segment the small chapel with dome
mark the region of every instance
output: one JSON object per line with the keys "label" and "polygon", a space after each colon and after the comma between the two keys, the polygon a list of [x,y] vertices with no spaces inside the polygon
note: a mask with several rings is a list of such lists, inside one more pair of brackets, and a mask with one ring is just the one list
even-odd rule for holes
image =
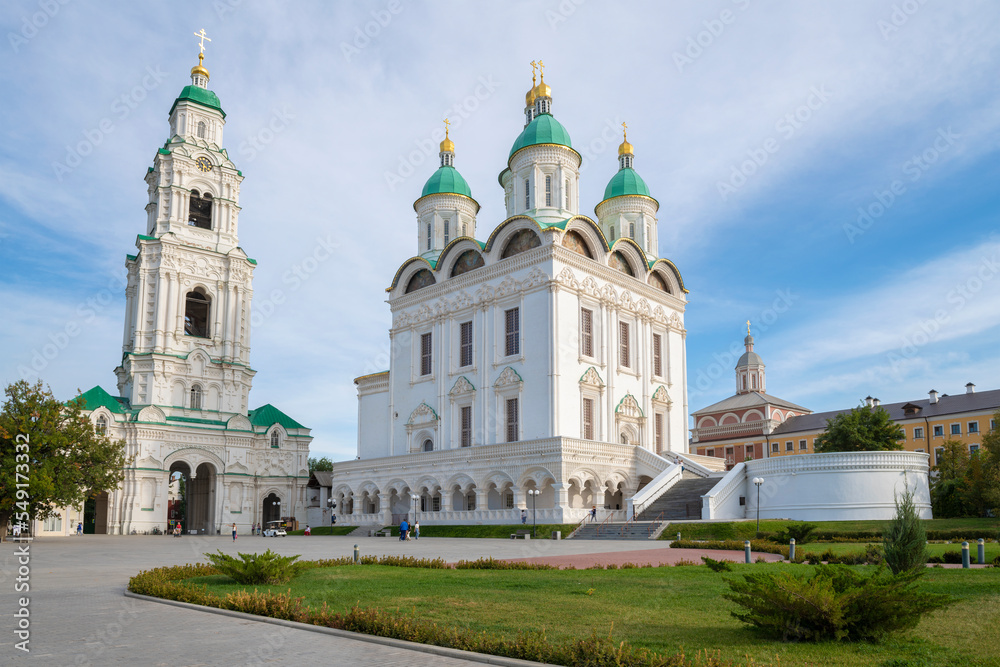
{"label": "small chapel with dome", "polygon": [[357,460],[334,463],[330,491],[339,523],[387,525],[415,509],[436,523],[516,523],[523,509],[534,509],[540,522],[563,523],[581,520],[591,509],[624,515],[628,499],[671,464],[667,457],[686,452],[688,419],[684,317],[687,291],[677,267],[660,253],[657,230],[658,203],[634,167],[634,148],[625,138],[618,151],[618,166],[595,210],[596,220],[583,213],[579,197],[581,155],[573,147],[569,132],[553,115],[553,94],[542,73],[526,94],[523,125],[497,178],[504,192],[505,216],[478,229],[480,208],[469,184],[456,169],[456,145],[448,129],[440,147],[440,165],[428,178],[413,206],[416,216],[415,254],[399,266],[386,291],[392,316],[390,369],[357,378],[359,417]]}

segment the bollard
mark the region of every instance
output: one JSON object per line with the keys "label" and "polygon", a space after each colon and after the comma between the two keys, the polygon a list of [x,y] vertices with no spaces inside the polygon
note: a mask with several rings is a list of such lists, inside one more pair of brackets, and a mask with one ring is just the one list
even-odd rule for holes
{"label": "bollard", "polygon": [[978,543],[977,556],[978,554],[978,563],[981,565],[985,563],[985,542],[983,538],[979,538]]}
{"label": "bollard", "polygon": [[745,550],[745,561],[748,565],[752,562],[751,557],[752,559],[751,552],[751,544],[749,540],[745,540],[744,544]]}
{"label": "bollard", "polygon": [[795,557],[795,539],[791,537],[789,548],[789,561],[794,563]]}
{"label": "bollard", "polygon": [[355,544],[354,547],[354,564],[358,564],[359,562],[359,548],[357,544]]}
{"label": "bollard", "polygon": [[970,566],[970,559],[969,546],[968,542],[962,541],[962,567],[967,570]]}
{"label": "bollard", "polygon": [[677,540],[680,541],[681,539],[681,534],[679,531],[677,534]]}

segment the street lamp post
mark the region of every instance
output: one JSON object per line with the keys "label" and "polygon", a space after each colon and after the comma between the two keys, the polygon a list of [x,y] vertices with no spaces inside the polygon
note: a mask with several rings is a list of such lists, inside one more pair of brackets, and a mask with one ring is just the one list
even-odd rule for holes
{"label": "street lamp post", "polygon": [[418,517],[419,505],[417,504],[420,499],[420,496],[416,494],[410,494],[411,504],[413,505],[414,513],[414,522],[418,524]]}
{"label": "street lamp post", "polygon": [[541,494],[541,491],[537,489],[530,489],[526,492],[532,499],[532,520],[533,524],[532,537],[534,540],[536,537],[536,500],[537,496]]}
{"label": "street lamp post", "polygon": [[756,530],[757,534],[757,538],[759,539],[760,529],[760,488],[764,481],[761,477],[755,477],[752,481],[757,488],[757,501],[756,505],[757,521],[757,526]]}

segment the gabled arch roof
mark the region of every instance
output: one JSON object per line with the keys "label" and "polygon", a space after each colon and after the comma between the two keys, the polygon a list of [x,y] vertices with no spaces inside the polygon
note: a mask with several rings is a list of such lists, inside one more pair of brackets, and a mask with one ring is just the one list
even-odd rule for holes
{"label": "gabled arch roof", "polygon": [[395,289],[404,270],[411,264],[418,261],[424,262],[431,271],[435,270],[437,262],[433,263],[425,257],[419,256],[415,256],[406,260],[401,264],[394,277],[390,286],[384,291],[390,292]]}

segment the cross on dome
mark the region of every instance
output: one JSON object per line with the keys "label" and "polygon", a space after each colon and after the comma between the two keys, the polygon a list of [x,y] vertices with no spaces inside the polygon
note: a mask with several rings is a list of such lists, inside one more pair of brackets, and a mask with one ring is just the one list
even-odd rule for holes
{"label": "cross on dome", "polygon": [[206,88],[210,77],[207,69],[203,66],[205,45],[205,41],[213,41],[206,36],[204,28],[200,30],[202,31],[193,33],[195,36],[200,38],[199,46],[200,48],[198,65],[192,68],[191,73],[192,83],[196,86],[202,88]]}
{"label": "cross on dome", "polygon": [[[451,166],[452,158],[454,153],[455,147],[454,143],[450,140],[449,136],[450,120],[446,117],[443,122],[444,122],[446,129],[446,135],[444,139],[440,144],[440,148],[441,166]],[[451,154],[450,156],[446,156],[446,154]]]}
{"label": "cross on dome", "polygon": [[198,32],[193,33],[195,36],[200,38],[200,52],[203,54],[205,50],[205,41],[213,41],[207,37],[204,28],[203,28]]}

